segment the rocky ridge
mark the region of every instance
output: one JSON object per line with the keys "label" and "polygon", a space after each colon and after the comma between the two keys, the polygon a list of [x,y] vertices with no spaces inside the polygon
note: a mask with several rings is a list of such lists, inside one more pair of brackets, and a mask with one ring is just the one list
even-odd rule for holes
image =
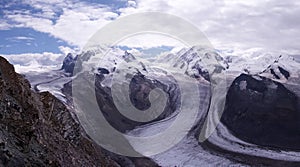
{"label": "rocky ridge", "polygon": [[156,166],[156,164],[146,159],[140,158],[130,159],[110,153],[101,148],[90,139],[84,131],[69,107],[68,108],[60,101],[48,92],[37,93],[32,91],[29,83],[22,75],[15,73],[14,68],[8,61],[0,57],[0,144],[0,166],[110,166],[132,166]]}

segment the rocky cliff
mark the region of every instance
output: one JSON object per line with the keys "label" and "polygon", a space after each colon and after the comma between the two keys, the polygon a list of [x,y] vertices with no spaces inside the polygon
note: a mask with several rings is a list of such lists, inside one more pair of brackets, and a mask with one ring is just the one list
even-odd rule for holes
{"label": "rocky cliff", "polygon": [[103,150],[87,137],[80,125],[70,111],[58,100],[54,96],[47,92],[41,93],[36,93],[30,90],[30,85],[28,81],[14,71],[14,67],[5,60],[4,58],[0,57],[0,166],[119,166],[118,164],[105,155]]}
{"label": "rocky cliff", "polygon": [[282,84],[267,78],[242,74],[234,80],[227,93],[225,109],[221,120],[235,136],[248,142],[263,146],[275,148],[285,149],[300,150],[300,116],[298,104],[299,102],[298,97],[296,94],[289,90]]}
{"label": "rocky cliff", "polygon": [[72,74],[74,69],[76,60],[77,60],[77,56],[73,57],[73,56],[70,52],[65,58],[63,61],[63,64],[61,69],[65,71],[66,73],[70,73]]}
{"label": "rocky cliff", "polygon": [[13,66],[8,63],[5,59],[0,58],[0,145],[0,164],[7,166],[114,166],[117,164],[102,154],[102,149],[93,143],[84,133],[77,121],[63,104],[48,92],[40,93],[35,93],[30,90],[30,84],[20,75],[15,72]]}

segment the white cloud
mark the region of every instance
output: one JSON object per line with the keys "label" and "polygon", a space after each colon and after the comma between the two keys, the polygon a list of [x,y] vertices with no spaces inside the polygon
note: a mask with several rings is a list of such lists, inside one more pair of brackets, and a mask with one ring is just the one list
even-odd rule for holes
{"label": "white cloud", "polygon": [[[10,20],[16,23],[18,27],[29,27],[34,29],[38,31],[48,33],[57,38],[63,39],[69,43],[76,46],[83,47],[89,38],[99,29],[110,21],[119,15],[113,12],[112,12],[110,8],[106,6],[102,5],[93,5],[86,3],[82,2],[55,0],[49,1],[32,0],[23,2],[26,3],[37,9],[43,10],[41,13],[32,13],[27,10],[5,11],[5,17]],[[56,18],[55,14],[59,11],[62,12],[60,16]],[[53,22],[53,19],[57,21]]]}
{"label": "white cloud", "polygon": [[69,47],[63,46],[59,46],[60,51],[65,55],[67,55],[69,53],[74,54],[78,53],[80,49],[78,48],[73,49]]}
{"label": "white cloud", "polygon": [[29,42],[34,40],[35,39],[31,37],[21,36],[18,36],[14,37],[10,37],[5,39],[13,42],[23,41],[28,42]]}
{"label": "white cloud", "polygon": [[26,73],[32,71],[41,72],[60,68],[65,55],[61,54],[57,54],[46,52],[40,54],[38,53],[34,53],[16,54],[4,55],[0,55],[1,56],[7,59],[10,63],[14,64],[14,65],[16,72],[21,73]]}
{"label": "white cloud", "polygon": [[18,37],[14,37],[14,39],[21,40],[34,40],[34,38],[22,36],[16,36]]}
{"label": "white cloud", "polygon": [[9,25],[5,20],[0,19],[0,30],[9,30],[11,27],[10,23]]}
{"label": "white cloud", "polygon": [[9,14],[11,15],[6,15],[7,18],[18,23],[19,23],[19,27],[29,27],[34,29],[38,31],[50,33],[53,29],[52,25],[52,21],[48,19],[44,18],[35,17],[30,15],[18,14]]}
{"label": "white cloud", "polygon": [[[104,25],[111,21],[106,18],[113,17],[114,17],[110,12],[100,11],[95,11],[94,10],[95,14],[87,14],[86,10],[90,10],[87,8],[83,8],[85,9],[80,9],[72,10],[66,9],[64,10],[64,14],[58,19],[56,23],[53,27],[51,34],[55,35],[54,36],[65,40],[72,44],[82,47],[86,44],[87,40],[99,29]],[[103,16],[99,16],[99,13],[103,14],[101,15]],[[98,14],[96,13],[99,12]]]}
{"label": "white cloud", "polygon": [[[297,41],[300,41],[300,2],[292,0],[280,1],[282,0],[255,0],[251,1],[237,0],[160,0],[128,0],[127,6],[118,10],[122,16],[140,12],[151,11],[158,11],[173,14],[189,21],[195,25],[204,32],[213,45],[219,48],[235,48],[244,49],[256,47],[260,47],[272,50],[296,50],[300,53]],[[45,32],[70,43],[77,46],[82,47],[93,34],[104,25],[119,17],[119,15],[108,6],[91,4],[84,2],[65,0],[52,0],[48,1],[40,0],[24,0],[23,3],[27,3],[37,9],[43,10],[42,12],[33,14],[25,10],[21,11],[5,12],[6,18],[16,22],[18,27],[30,27],[38,31]],[[11,27],[6,22],[0,22],[0,29],[6,29]],[[60,16],[56,14],[62,12]]]}
{"label": "white cloud", "polygon": [[126,39],[125,39],[116,45],[131,47],[136,48],[141,48],[146,49],[154,47],[167,46],[180,47],[184,47],[184,44],[177,40],[165,35],[157,34],[151,34],[147,33],[149,34],[141,34],[130,37]]}
{"label": "white cloud", "polygon": [[128,7],[136,7],[136,5],[137,5],[135,1],[129,0],[127,3]]}
{"label": "white cloud", "polygon": [[146,11],[157,11],[169,13],[186,19],[201,29],[216,48],[234,48],[245,49],[255,47],[262,47],[271,50],[280,50],[284,49],[293,50],[297,49],[300,54],[300,50],[296,41],[300,41],[300,2],[289,0],[285,1],[275,0],[270,0],[266,1],[262,0],[247,1],[241,0],[200,0],[184,0],[186,1],[178,0],[137,0],[137,6],[119,9],[123,16],[124,15]]}

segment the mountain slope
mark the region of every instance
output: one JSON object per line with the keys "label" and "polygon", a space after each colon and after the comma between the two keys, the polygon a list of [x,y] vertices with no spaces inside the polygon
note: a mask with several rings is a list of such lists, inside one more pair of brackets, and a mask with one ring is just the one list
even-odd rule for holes
{"label": "mountain slope", "polygon": [[4,58],[0,57],[0,145],[0,164],[7,166],[116,166],[117,164],[105,156],[101,149],[87,137],[79,124],[64,105],[52,95],[47,92],[38,94],[31,91],[29,82],[20,75],[15,72],[13,66],[7,62]]}
{"label": "mountain slope", "polygon": [[[156,61],[156,63],[162,63],[169,64],[174,67],[184,71],[185,73],[186,74],[192,77],[197,78],[201,78],[201,77],[208,81],[210,81],[209,71],[213,69],[220,71],[224,70],[228,68],[228,64],[225,59],[218,54],[215,50],[209,49],[204,48],[199,46],[194,46],[188,49],[184,48],[181,50],[174,54],[172,53],[163,55],[159,57]],[[218,62],[218,64],[214,63]]]}
{"label": "mountain slope", "polygon": [[235,136],[245,141],[263,146],[285,149],[299,150],[300,148],[299,142],[300,136],[300,127],[299,120],[300,122],[298,103],[298,96],[286,88],[280,83],[264,77],[255,78],[250,75],[243,74],[235,79],[228,91],[226,98],[226,104],[224,112],[222,116],[222,121]]}
{"label": "mountain slope", "polygon": [[284,83],[295,78],[299,77],[299,70],[300,65],[293,57],[283,54],[274,53],[270,52],[256,51],[245,51],[244,53],[240,53],[236,55],[227,55],[225,59],[226,59],[229,65],[228,71],[235,73],[247,73],[253,75],[257,75],[272,79],[273,80],[279,82]]}
{"label": "mountain slope", "polygon": [[[173,77],[167,74],[168,68],[174,67],[175,71],[182,72],[191,77],[197,78],[200,85],[209,84],[210,80],[208,73],[209,69],[221,71],[225,70],[230,73],[228,85],[235,79],[228,92],[226,105],[223,122],[209,139],[207,143],[197,143],[198,135],[193,139],[195,131],[191,130],[189,137],[177,146],[162,154],[158,155],[153,158],[159,164],[165,166],[180,166],[183,160],[185,165],[196,164],[200,162],[222,164],[233,164],[237,162],[223,161],[227,158],[234,161],[256,165],[273,165],[279,161],[283,164],[292,164],[299,159],[298,153],[272,151],[272,149],[289,149],[295,146],[299,146],[296,141],[298,140],[296,118],[298,110],[295,105],[296,100],[293,93],[299,93],[297,80],[299,63],[287,56],[280,56],[276,54],[252,53],[242,53],[236,57],[230,56],[223,59],[217,51],[196,47],[184,49],[174,54],[161,55],[158,60],[151,62],[141,61],[142,58],[115,48],[108,54],[104,56],[95,56],[103,52],[102,48],[88,51],[78,56],[79,65],[78,69],[86,72],[76,74],[72,77],[66,75],[62,78],[71,78],[65,82],[62,93],[72,107],[72,80],[83,74],[83,81],[80,85],[86,84],[89,78],[96,77],[90,84],[94,84],[95,88],[97,101],[108,122],[115,128],[122,132],[132,131],[141,134],[152,134],[165,129],[164,125],[172,114],[176,112],[180,98],[180,91]],[[116,80],[115,76],[130,73],[125,82],[129,81],[129,95],[131,104],[138,109],[143,110],[147,109],[151,106],[149,102],[149,92],[154,88],[160,88],[169,95],[168,101],[164,113],[151,122],[139,123],[124,118],[115,106],[112,96],[112,83],[120,85],[126,80]],[[216,146],[231,153],[224,156],[224,152],[216,153]],[[85,96],[90,90],[84,87],[79,89]],[[202,126],[201,121],[205,120],[206,109],[201,112],[203,117],[198,124]],[[209,66],[209,61],[220,63]],[[284,132],[286,127],[294,130]],[[257,138],[256,132],[264,134]],[[239,77],[236,77],[245,71],[249,75],[243,74]],[[53,85],[53,81],[42,86]],[[135,148],[144,147],[143,145],[132,146]],[[288,137],[289,142],[281,141]],[[171,158],[176,155],[176,162]],[[282,137],[276,138],[276,134]],[[141,164],[146,163],[142,159]],[[119,91],[118,96],[123,92]]]}
{"label": "mountain slope", "polygon": [[62,68],[60,68],[66,72],[66,73],[70,73],[72,74],[74,69],[76,60],[77,60],[77,55],[76,57],[72,57],[74,56],[70,53],[64,58]]}

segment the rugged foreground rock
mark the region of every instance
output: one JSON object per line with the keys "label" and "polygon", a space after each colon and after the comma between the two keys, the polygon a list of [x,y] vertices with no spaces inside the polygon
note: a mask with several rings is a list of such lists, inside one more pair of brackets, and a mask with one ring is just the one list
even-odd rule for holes
{"label": "rugged foreground rock", "polygon": [[256,78],[250,75],[242,74],[234,80],[227,93],[225,109],[221,120],[235,136],[248,142],[260,145],[274,148],[287,149],[300,150],[300,115],[298,105],[298,97],[292,92],[286,88],[282,84],[263,77],[258,77]]}
{"label": "rugged foreground rock", "polygon": [[[31,91],[29,82],[22,76],[16,73],[12,65],[7,62],[4,58],[0,57],[0,166],[124,166],[125,162],[134,166],[155,166],[155,163],[144,158],[134,159],[130,160],[126,157],[117,156],[111,153],[108,153],[89,139],[76,119],[65,105],[48,92],[38,93]],[[111,159],[122,161],[118,163]]]}
{"label": "rugged foreground rock", "polygon": [[51,94],[47,92],[38,94],[31,91],[29,82],[20,75],[15,73],[13,66],[8,63],[5,59],[0,58],[0,144],[0,164],[4,166],[116,166],[117,164],[105,156],[100,148],[88,139],[79,125],[65,106]]}

